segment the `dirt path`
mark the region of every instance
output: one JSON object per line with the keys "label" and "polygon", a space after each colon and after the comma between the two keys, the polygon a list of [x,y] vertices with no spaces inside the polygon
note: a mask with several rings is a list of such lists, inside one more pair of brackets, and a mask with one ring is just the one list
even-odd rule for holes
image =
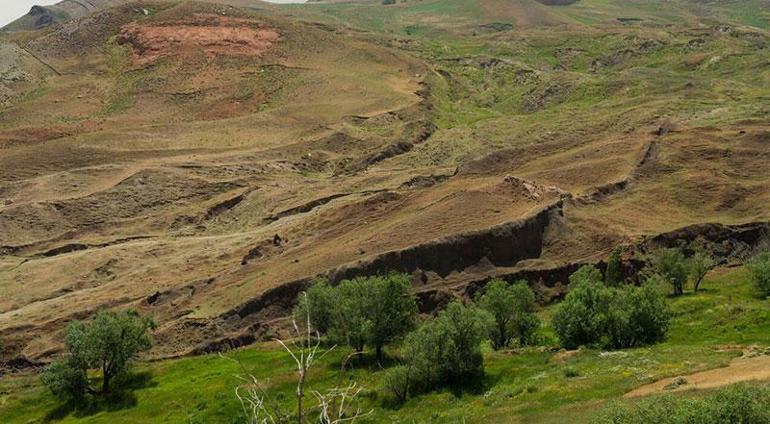
{"label": "dirt path", "polygon": [[668,378],[643,386],[625,394],[625,397],[632,397],[643,396],[658,393],[697,389],[709,389],[746,381],[753,381],[770,380],[770,356],[766,355],[752,358],[739,358],[732,361],[729,366],[725,367],[696,373],[684,376],[686,383],[671,389],[664,389],[680,377]]}

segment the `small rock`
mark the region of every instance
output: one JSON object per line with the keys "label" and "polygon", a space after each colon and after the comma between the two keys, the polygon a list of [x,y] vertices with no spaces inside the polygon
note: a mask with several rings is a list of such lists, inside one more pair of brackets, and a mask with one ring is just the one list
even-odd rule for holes
{"label": "small rock", "polygon": [[665,386],[664,385],[664,390],[672,390],[676,389],[681,386],[688,384],[688,382],[686,378],[682,376],[679,376],[674,379],[671,383]]}

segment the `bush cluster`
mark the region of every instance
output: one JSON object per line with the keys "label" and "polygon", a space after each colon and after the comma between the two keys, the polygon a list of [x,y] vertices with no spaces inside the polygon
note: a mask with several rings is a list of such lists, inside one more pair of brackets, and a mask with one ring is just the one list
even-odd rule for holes
{"label": "bush cluster", "polygon": [[609,405],[593,420],[593,424],[646,424],[650,423],[665,424],[687,424],[691,423],[706,424],[741,423],[770,423],[770,386],[754,386],[742,384],[720,390],[709,396],[702,398],[695,398],[671,395],[672,394],[651,397],[635,402],[619,402]]}
{"label": "bush cluster", "polygon": [[700,243],[694,242],[688,247],[693,252],[688,258],[681,247],[659,249],[650,256],[650,270],[651,276],[672,287],[674,297],[683,295],[688,281],[692,282],[693,291],[698,292],[700,286],[708,272],[716,266],[716,262]]}
{"label": "bush cluster", "polygon": [[584,266],[570,277],[572,288],[563,301],[555,308],[552,318],[552,324],[564,347],[572,349],[581,346],[598,346],[606,348],[625,348],[655,343],[664,340],[670,322],[670,314],[663,296],[649,283],[641,287],[627,286],[619,288],[603,285],[601,272],[593,266]]}

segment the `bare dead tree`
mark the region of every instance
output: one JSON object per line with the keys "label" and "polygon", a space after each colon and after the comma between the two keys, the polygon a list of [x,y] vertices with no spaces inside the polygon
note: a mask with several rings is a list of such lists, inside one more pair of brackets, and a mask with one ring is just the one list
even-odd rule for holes
{"label": "bare dead tree", "polygon": [[363,413],[360,407],[355,400],[362,390],[355,382],[351,382],[348,386],[342,388],[336,387],[325,393],[314,391],[312,392],[318,401],[320,410],[319,421],[320,424],[338,424],[352,422],[359,418],[372,414],[373,410]]}
{"label": "bare dead tree", "polygon": [[[303,329],[298,325],[296,319],[291,319],[296,337],[287,343],[280,339],[275,340],[288,352],[296,364],[297,376],[297,411],[298,423],[302,424],[305,419],[304,407],[305,387],[309,371],[315,363],[337,347],[322,350],[320,333],[312,330],[310,313],[308,309]],[[249,373],[239,360],[228,358],[239,363],[244,373],[236,377],[242,382],[234,391],[250,424],[282,424],[288,422],[288,415],[283,412],[279,403],[274,401],[264,385],[253,374]],[[318,401],[319,422],[323,424],[333,424],[350,423],[373,412],[362,413],[355,400],[363,389],[353,382],[343,388],[337,387],[325,392],[311,391]]]}
{"label": "bare dead tree", "polygon": [[[304,396],[304,387],[308,372],[315,362],[333,350],[336,346],[324,351],[320,350],[321,340],[320,334],[316,331],[312,331],[310,309],[308,307],[306,315],[305,329],[300,329],[295,318],[291,318],[296,337],[288,344],[278,338],[277,341],[290,355],[296,364],[298,377],[296,393],[297,399],[298,423],[302,424],[304,416],[303,402]],[[305,297],[307,303],[307,293],[302,293]]]}
{"label": "bare dead tree", "polygon": [[250,424],[281,424],[287,422],[287,415],[283,412],[279,403],[274,401],[269,395],[265,387],[253,374],[249,372],[241,361],[237,359],[227,357],[220,353],[220,357],[236,362],[242,370],[242,374],[235,377],[242,382],[234,389],[236,398],[239,400],[244,414],[248,419]]}
{"label": "bare dead tree", "polygon": [[250,420],[249,424],[279,424],[276,420],[276,415],[280,418],[280,414],[273,413],[268,409],[267,404],[269,398],[267,392],[257,379],[249,373],[246,377],[238,376],[245,384],[235,388],[235,394],[241,404],[244,413]]}

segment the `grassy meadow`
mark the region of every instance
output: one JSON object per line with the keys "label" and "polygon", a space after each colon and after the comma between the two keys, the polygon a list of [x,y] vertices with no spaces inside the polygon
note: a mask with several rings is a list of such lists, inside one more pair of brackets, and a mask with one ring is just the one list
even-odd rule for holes
{"label": "grassy meadow", "polygon": [[[708,277],[699,293],[668,299],[674,317],[667,341],[659,345],[618,351],[603,351],[584,349],[566,354],[551,346],[553,337],[546,328],[541,329],[544,345],[521,350],[496,352],[485,349],[485,376],[475,387],[447,388],[410,399],[401,407],[392,407],[378,386],[384,371],[369,357],[362,364],[352,361],[352,371],[339,373],[341,362],[348,354],[345,348],[338,348],[322,359],[309,377],[309,389],[321,389],[356,381],[365,388],[361,396],[363,410],[373,409],[374,413],[360,421],[370,423],[410,422],[419,423],[524,422],[561,422],[568,417],[573,422],[588,422],[605,402],[617,399],[632,389],[657,380],[724,366],[752,346],[761,351],[770,347],[770,302],[759,298],[747,281],[747,272],[742,268],[714,270]],[[294,386],[293,362],[274,342],[266,342],[227,353],[226,358],[215,355],[137,364],[118,400],[108,406],[98,403],[74,408],[53,398],[34,376],[5,377],[0,384],[0,422],[17,423],[56,422],[108,423],[112,424],[144,422],[173,423],[229,423],[246,422],[233,391],[239,383],[237,376],[247,370],[262,380],[282,405],[292,407]],[[397,361],[398,350],[390,350],[391,359],[385,368]],[[540,311],[547,326],[549,308]]]}

